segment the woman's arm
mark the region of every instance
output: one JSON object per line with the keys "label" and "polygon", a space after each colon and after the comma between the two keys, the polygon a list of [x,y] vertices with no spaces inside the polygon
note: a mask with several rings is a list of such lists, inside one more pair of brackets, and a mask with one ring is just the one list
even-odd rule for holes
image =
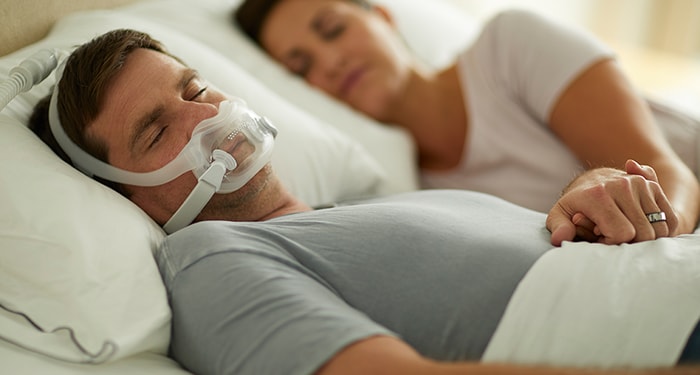
{"label": "woman's arm", "polygon": [[[613,60],[604,60],[593,65],[584,72],[563,92],[551,114],[550,127],[589,169],[570,184],[549,214],[547,225],[552,234],[552,243],[558,245],[565,240],[573,240],[578,226],[579,230],[595,231],[601,242],[612,243],[634,242],[692,232],[697,225],[700,214],[700,187],[696,178],[675,153],[665,139],[645,101],[637,94]],[[660,210],[665,211],[669,221],[651,225],[644,214]],[[651,170],[628,163],[629,158],[652,168]],[[654,180],[654,170],[658,180]]]}
{"label": "woman's arm", "polygon": [[697,374],[700,368],[696,367],[680,367],[640,371],[581,369],[526,366],[498,364],[465,363],[440,363],[423,358],[405,343],[396,338],[387,336],[376,336],[352,344],[337,354],[317,372],[317,375],[350,375],[359,374],[363,375],[386,374],[419,375],[449,375],[453,374],[486,375],[623,375],[683,375]]}

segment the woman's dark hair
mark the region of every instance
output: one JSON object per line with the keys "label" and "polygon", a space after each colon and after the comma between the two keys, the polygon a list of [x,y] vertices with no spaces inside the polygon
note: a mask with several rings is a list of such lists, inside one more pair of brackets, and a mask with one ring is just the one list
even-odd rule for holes
{"label": "woman's dark hair", "polygon": [[[235,24],[256,43],[260,46],[260,32],[262,27],[270,12],[279,2],[285,0],[244,0],[239,7],[232,12],[232,18]],[[365,8],[370,9],[372,4],[365,0],[346,0],[357,4]]]}
{"label": "woman's dark hair", "polygon": [[[145,48],[171,56],[160,42],[141,32],[127,29],[119,29],[105,33],[78,47],[68,58],[59,86],[59,94],[57,98],[57,104],[60,120],[66,133],[74,143],[93,156],[103,161],[107,162],[107,149],[103,142],[87,136],[87,129],[100,112],[108,86],[123,66],[128,54],[139,48]],[[37,104],[30,119],[29,127],[36,134],[59,156],[68,163],[73,164],[56,141],[50,129],[48,119],[48,110],[51,93]],[[122,185],[100,179],[97,180],[125,195]]]}
{"label": "woman's dark hair", "polygon": [[281,0],[244,0],[238,8],[233,11],[232,15],[233,20],[243,31],[249,37],[258,44],[260,44],[259,36],[262,26],[273,7]]}

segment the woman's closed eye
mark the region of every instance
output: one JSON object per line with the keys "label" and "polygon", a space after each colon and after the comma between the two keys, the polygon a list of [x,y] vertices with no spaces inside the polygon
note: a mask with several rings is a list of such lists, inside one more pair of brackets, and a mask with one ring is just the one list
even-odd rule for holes
{"label": "woman's closed eye", "polygon": [[334,22],[330,24],[323,27],[320,31],[321,38],[325,41],[331,41],[335,39],[342,34],[345,30],[345,25],[339,22]]}
{"label": "woman's closed eye", "polygon": [[287,68],[294,74],[302,77],[306,77],[310,70],[312,61],[309,55],[298,50],[295,50],[287,60],[286,63]]}
{"label": "woman's closed eye", "polygon": [[320,37],[323,40],[327,42],[333,40],[342,34],[345,30],[345,23],[340,15],[332,11],[325,11],[320,13],[318,17],[313,21],[312,28]]}

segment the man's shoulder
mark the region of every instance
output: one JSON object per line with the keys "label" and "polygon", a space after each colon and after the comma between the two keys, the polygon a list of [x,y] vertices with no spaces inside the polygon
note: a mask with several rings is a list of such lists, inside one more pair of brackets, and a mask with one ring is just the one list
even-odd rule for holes
{"label": "man's shoulder", "polygon": [[162,274],[165,279],[174,277],[181,271],[205,258],[224,253],[237,257],[237,261],[242,262],[289,261],[293,258],[285,252],[284,247],[268,240],[273,232],[256,222],[202,221],[190,225],[166,237],[155,251],[155,257]]}

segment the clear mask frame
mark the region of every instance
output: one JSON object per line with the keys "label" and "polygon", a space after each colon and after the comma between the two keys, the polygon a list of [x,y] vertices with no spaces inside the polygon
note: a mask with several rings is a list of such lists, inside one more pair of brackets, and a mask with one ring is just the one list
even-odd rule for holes
{"label": "clear mask frame", "polygon": [[197,178],[198,183],[181,206],[162,228],[168,233],[172,233],[190,224],[202,210],[215,193],[225,194],[233,192],[244,186],[266,165],[270,162],[277,130],[267,118],[260,116],[250,109],[242,99],[236,98],[220,102],[217,114],[200,122],[193,130],[191,138],[178,155],[164,166],[152,172],[135,172],[118,168],[94,157],[75,144],[65,132],[60,120],[57,105],[59,91],[58,84],[63,74],[64,61],[56,71],[57,80],[51,98],[49,108],[49,127],[58,144],[77,168],[90,177],[97,176],[107,180],[119,183],[138,186],[159,186],[167,183],[188,172],[192,171]]}

